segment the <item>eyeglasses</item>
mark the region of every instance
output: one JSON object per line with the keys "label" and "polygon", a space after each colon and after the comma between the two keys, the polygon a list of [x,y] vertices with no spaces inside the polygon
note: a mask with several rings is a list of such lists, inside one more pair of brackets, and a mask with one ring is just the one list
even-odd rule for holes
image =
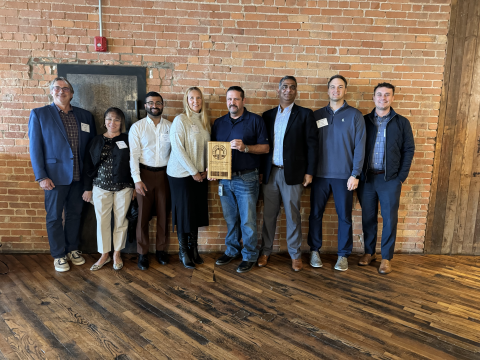
{"label": "eyeglasses", "polygon": [[71,91],[72,90],[68,87],[66,87],[54,86],[53,89],[55,92],[60,92],[58,91],[63,90],[63,92],[67,92],[66,93]]}
{"label": "eyeglasses", "polygon": [[159,101],[156,102],[150,101],[146,103],[149,106],[153,106],[155,104],[157,106],[163,106],[163,102]]}

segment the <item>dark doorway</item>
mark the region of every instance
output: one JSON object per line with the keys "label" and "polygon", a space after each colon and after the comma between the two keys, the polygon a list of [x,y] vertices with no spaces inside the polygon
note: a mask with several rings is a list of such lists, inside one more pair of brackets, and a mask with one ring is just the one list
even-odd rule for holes
{"label": "dark doorway", "polygon": [[[127,133],[133,123],[146,116],[144,109],[144,100],[146,92],[146,67],[118,66],[80,65],[72,64],[58,64],[58,75],[67,78],[74,88],[74,96],[72,100],[72,105],[88,110],[95,116],[97,134],[102,134],[106,130],[102,127],[104,112],[110,107],[119,107],[124,113],[126,118],[125,127],[122,131]],[[97,253],[96,220],[93,205],[85,204],[82,216],[81,243],[80,249],[85,253]],[[127,239],[126,247],[123,252],[136,252],[136,241],[130,242],[131,239]]]}

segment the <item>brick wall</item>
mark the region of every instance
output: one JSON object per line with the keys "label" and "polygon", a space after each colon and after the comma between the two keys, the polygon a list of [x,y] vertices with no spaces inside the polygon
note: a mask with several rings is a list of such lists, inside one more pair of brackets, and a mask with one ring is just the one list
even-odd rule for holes
{"label": "brick wall", "polygon": [[[422,252],[423,248],[445,55],[451,0],[321,1],[291,0],[219,0],[165,1],[103,0],[103,34],[108,38],[109,53],[96,53],[92,45],[94,36],[98,35],[98,4],[96,0],[62,1],[58,0],[18,1],[0,1],[0,241],[4,244],[2,251],[48,251],[42,192],[35,182],[29,159],[27,129],[29,110],[49,103],[47,84],[56,74],[56,63],[67,63],[147,66],[148,70],[148,90],[160,91],[166,100],[166,113],[170,121],[181,111],[181,98],[185,87],[196,85],[204,90],[212,120],[226,112],[225,89],[232,85],[241,85],[246,91],[247,109],[260,114],[277,105],[276,90],[279,79],[286,74],[296,76],[299,83],[298,104],[315,110],[327,104],[326,82],[330,76],[339,73],[349,79],[347,101],[365,113],[373,108],[372,87],[382,80],[390,81],[397,86],[395,110],[411,120],[417,148],[410,176],[403,186],[396,252]],[[200,233],[204,250],[221,250],[226,230],[218,197],[212,183],[210,198],[211,226]],[[325,251],[336,251],[336,213],[331,199],[324,218]],[[354,224],[354,251],[362,252],[361,209],[355,199]],[[302,199],[303,234],[305,239],[308,231],[309,193],[307,189]],[[279,220],[276,250],[286,251],[284,213]],[[262,200],[258,202],[259,232],[261,227]],[[176,239],[171,236],[171,251],[176,249]]]}

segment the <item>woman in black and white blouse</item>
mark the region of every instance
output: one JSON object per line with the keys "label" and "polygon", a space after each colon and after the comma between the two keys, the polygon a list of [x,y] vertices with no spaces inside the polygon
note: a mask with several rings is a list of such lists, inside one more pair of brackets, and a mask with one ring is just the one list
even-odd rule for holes
{"label": "woman in black and white blouse", "polygon": [[132,197],[134,186],[131,176],[129,163],[130,153],[128,142],[128,135],[121,133],[126,118],[120,109],[113,107],[107,110],[104,115],[104,127],[108,130],[103,134],[97,136],[88,144],[84,164],[83,174],[84,180],[84,189],[83,200],[89,202],[93,198],[97,223],[97,242],[98,250],[102,255],[98,261],[91,267],[92,271],[98,270],[111,260],[110,254],[112,241],[111,230],[111,212],[113,207],[114,215],[113,244],[114,248],[113,259],[114,263],[113,268],[118,271],[124,266],[119,252],[125,247],[128,225],[126,216]]}

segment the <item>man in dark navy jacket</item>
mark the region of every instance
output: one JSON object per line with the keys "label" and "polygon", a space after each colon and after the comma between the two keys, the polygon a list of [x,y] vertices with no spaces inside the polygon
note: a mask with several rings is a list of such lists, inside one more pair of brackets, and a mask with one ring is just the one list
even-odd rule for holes
{"label": "man in dark navy jacket", "polygon": [[302,239],[300,205],[303,188],[311,183],[317,166],[318,144],[318,139],[313,112],[294,103],[297,92],[297,82],[294,76],[286,76],[280,80],[278,92],[280,102],[279,106],[267,111],[263,115],[268,133],[270,147],[270,151],[263,159],[262,173],[263,171],[264,217],[262,236],[262,252],[258,261],[258,266],[262,267],[267,265],[268,259],[272,251],[280,205],[283,201],[287,225],[286,231],[288,251],[292,261],[292,269],[299,272],[303,267],[300,248],[302,243]]}
{"label": "man in dark navy jacket", "polygon": [[[70,270],[67,259],[77,266],[85,263],[85,259],[81,256],[78,250],[79,244],[80,222],[83,203],[82,197],[83,189],[83,184],[81,176],[86,147],[89,142],[97,134],[94,119],[91,113],[83,109],[71,106],[74,91],[72,86],[65,78],[59,77],[50,82],[50,92],[53,98],[53,104],[31,110],[29,122],[30,155],[35,178],[45,193],[46,225],[51,254],[53,256],[55,269],[60,272]],[[62,226],[62,214],[65,210],[65,224]]]}
{"label": "man in dark navy jacket", "polygon": [[394,99],[395,87],[389,83],[380,83],[375,87],[373,98],[376,107],[370,114],[365,115],[365,122],[367,135],[365,159],[363,170],[358,189],[358,195],[362,209],[362,222],[364,235],[365,253],[359,260],[359,265],[369,265],[371,261],[376,260],[376,250],[378,219],[378,202],[380,201],[383,226],[381,245],[382,260],[378,272],[385,275],[392,271],[390,261],[393,256],[395,245],[398,217],[398,211],[402,184],[408,176],[415,150],[414,139],[410,122],[404,117],[396,113],[391,106]]}
{"label": "man in dark navy jacket", "polygon": [[356,109],[348,105],[344,98],[347,91],[347,81],[342,75],[333,75],[328,82],[328,93],[330,101],[328,105],[314,112],[319,134],[319,156],[316,174],[312,184],[311,199],[311,211],[309,219],[309,226],[308,243],[310,247],[310,266],[315,267],[323,267],[318,251],[322,246],[322,225],[323,215],[328,198],[332,191],[338,218],[338,259],[334,268],[339,271],[345,271],[349,268],[347,259],[353,248],[352,212],[353,200],[353,191],[357,188],[364,160],[365,142],[365,128],[363,115]]}
{"label": "man in dark navy jacket", "polygon": [[[269,149],[268,138],[263,119],[259,116],[248,111],[244,107],[245,98],[243,89],[237,86],[233,86],[228,89],[226,96],[229,113],[215,120],[211,133],[211,141],[229,141],[232,151],[232,175],[231,180],[220,180],[219,185],[222,190],[221,200],[223,212],[227,225],[227,235],[225,241],[227,248],[224,254],[216,261],[217,266],[227,264],[241,253],[243,259],[236,271],[241,273],[250,271],[258,259],[257,240],[256,207],[259,191],[259,182],[260,154],[268,153]],[[243,239],[243,250],[239,240]]]}

